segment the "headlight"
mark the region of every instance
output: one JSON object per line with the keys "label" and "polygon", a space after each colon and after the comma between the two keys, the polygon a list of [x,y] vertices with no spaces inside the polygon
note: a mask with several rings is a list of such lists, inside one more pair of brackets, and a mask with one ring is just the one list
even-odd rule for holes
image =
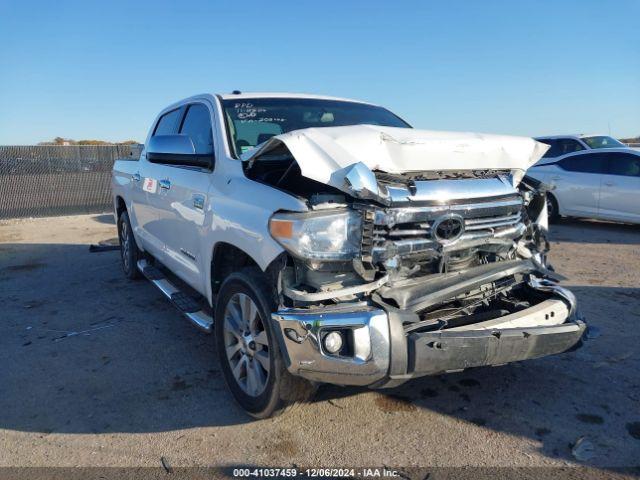
{"label": "headlight", "polygon": [[335,260],[351,260],[360,253],[361,229],[361,215],[353,210],[341,210],[330,212],[289,213],[277,213],[270,219],[269,230],[274,239],[295,256],[307,259],[328,261]]}

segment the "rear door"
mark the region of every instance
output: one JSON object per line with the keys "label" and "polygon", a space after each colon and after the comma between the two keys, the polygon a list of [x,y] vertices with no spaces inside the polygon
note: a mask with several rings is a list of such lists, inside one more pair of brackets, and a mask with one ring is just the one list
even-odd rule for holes
{"label": "rear door", "polygon": [[597,218],[602,175],[604,170],[604,162],[601,154],[597,153],[586,152],[582,154],[569,155],[561,158],[556,163],[557,167],[547,182],[555,188],[552,192],[556,197],[563,215]]}
{"label": "rear door", "polygon": [[640,223],[640,155],[619,152],[601,153],[605,160],[607,173],[603,174],[600,201],[599,212],[600,218]]}
{"label": "rear door", "polygon": [[[203,274],[205,257],[202,246],[206,231],[205,219],[212,176],[212,170],[192,166],[170,165],[157,165],[161,169],[158,174],[159,190],[158,219],[164,245],[164,262],[167,267],[201,293],[205,286],[200,284],[207,276]],[[212,126],[213,110],[205,103],[197,102],[184,106],[184,115],[179,123],[177,133],[188,135],[194,144],[196,154],[213,155],[213,133]]]}

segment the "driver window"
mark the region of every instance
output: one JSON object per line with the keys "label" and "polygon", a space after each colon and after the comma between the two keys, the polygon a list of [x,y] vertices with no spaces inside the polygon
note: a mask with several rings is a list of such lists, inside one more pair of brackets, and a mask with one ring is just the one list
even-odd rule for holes
{"label": "driver window", "polygon": [[188,108],[180,130],[181,134],[189,135],[194,145],[196,154],[213,154],[213,144],[211,119],[209,109],[203,104],[191,104]]}

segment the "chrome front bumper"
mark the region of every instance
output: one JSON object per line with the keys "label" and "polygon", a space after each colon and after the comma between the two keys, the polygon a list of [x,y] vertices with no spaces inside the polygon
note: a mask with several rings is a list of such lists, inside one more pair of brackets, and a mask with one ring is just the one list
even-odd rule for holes
{"label": "chrome front bumper", "polygon": [[[337,311],[321,313],[290,309],[278,311],[271,316],[278,326],[277,332],[281,349],[288,369],[291,373],[317,382],[350,385],[366,386],[381,380],[385,377],[389,369],[390,353],[390,337],[388,316],[383,310]],[[322,332],[339,328],[350,328],[353,333],[353,356],[348,358],[332,356],[325,352],[321,342]]]}
{"label": "chrome front bumper", "polygon": [[[282,310],[273,314],[278,340],[285,362],[290,373],[316,382],[377,388],[396,386],[412,378],[462,370],[472,367],[502,364],[565,352],[579,346],[587,325],[572,312],[564,323],[556,325],[461,331],[447,330],[432,332],[405,334],[402,325],[402,313],[363,308],[355,311],[336,310],[332,311]],[[353,355],[348,357],[336,357],[325,352],[321,339],[324,331],[346,328],[353,332]],[[575,301],[571,295],[573,301],[569,310],[575,310]]]}

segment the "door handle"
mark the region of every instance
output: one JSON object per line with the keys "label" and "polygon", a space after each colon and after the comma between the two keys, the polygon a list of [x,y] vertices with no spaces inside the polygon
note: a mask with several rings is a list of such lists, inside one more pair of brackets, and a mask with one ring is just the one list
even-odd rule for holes
{"label": "door handle", "polygon": [[552,180],[556,181],[561,179],[561,177],[559,176],[555,176],[551,177],[551,179]]}
{"label": "door handle", "polygon": [[606,186],[610,186],[609,187],[616,185],[612,182],[604,182],[605,187]]}
{"label": "door handle", "polygon": [[194,208],[201,210],[203,210],[204,209],[205,199],[203,195],[194,195],[193,198],[193,204]]}
{"label": "door handle", "polygon": [[171,188],[171,184],[170,180],[166,179],[162,179],[164,180],[160,180],[159,183],[160,188],[167,190],[168,190]]}
{"label": "door handle", "polygon": [[138,171],[131,176],[132,181],[137,183],[141,181],[141,177]]}

